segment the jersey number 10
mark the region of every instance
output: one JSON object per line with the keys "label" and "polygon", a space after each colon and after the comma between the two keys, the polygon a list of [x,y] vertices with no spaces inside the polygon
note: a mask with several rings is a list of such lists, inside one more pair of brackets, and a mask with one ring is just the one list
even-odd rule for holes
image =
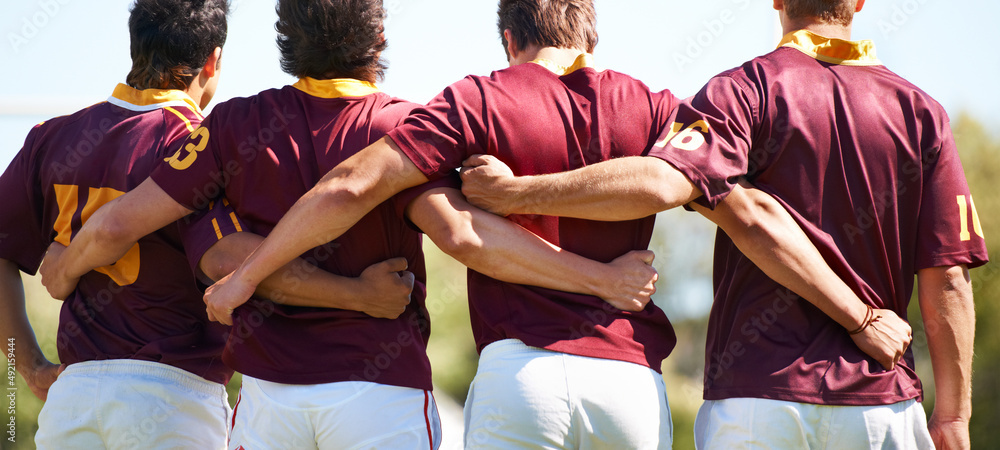
{"label": "jersey number 10", "polygon": [[971,213],[974,231],[979,238],[984,238],[984,234],[982,228],[980,220],[977,213],[976,208],[971,196],[959,195],[957,200],[960,211],[961,230],[960,237],[961,241],[971,241],[971,234],[969,230],[969,214],[971,208]]}
{"label": "jersey number 10", "polygon": [[[79,186],[73,185],[54,185],[59,212],[53,228],[57,234],[55,241],[69,247],[72,235],[72,220],[79,208]],[[121,259],[112,265],[99,268],[94,270],[109,276],[118,286],[125,286],[135,283],[139,275],[140,257],[139,245],[135,244]],[[86,204],[80,212],[81,225],[87,221],[100,207],[125,193],[111,188],[89,188]]]}

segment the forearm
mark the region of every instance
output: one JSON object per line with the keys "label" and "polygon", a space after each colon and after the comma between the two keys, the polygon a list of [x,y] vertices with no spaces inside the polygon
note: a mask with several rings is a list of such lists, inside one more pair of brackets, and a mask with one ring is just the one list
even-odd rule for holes
{"label": "forearm", "polygon": [[717,224],[732,239],[736,246],[768,276],[810,302],[843,327],[849,330],[857,329],[865,320],[868,308],[851,288],[831,269],[817,249],[790,215],[775,199],[758,190],[737,186],[729,196],[713,211],[696,204],[691,204],[697,211]]}
{"label": "forearm", "polygon": [[[15,367],[23,375],[25,371],[33,367],[39,359],[44,357],[28,319],[26,311],[25,298],[19,270],[15,264],[9,261],[0,259],[0,316],[4,319],[0,321],[0,336],[3,340],[5,350],[9,350],[9,345],[13,344],[16,361]],[[8,351],[4,351],[5,356]]]}
{"label": "forearm", "polygon": [[[277,303],[295,306],[334,308],[349,310],[361,310],[359,305],[364,292],[364,286],[355,278],[343,277],[324,271],[302,259],[297,258],[263,280],[257,287],[256,294]],[[207,251],[200,261],[200,269],[213,282],[221,279],[236,269],[265,239],[260,236],[252,233],[242,232],[226,236]]]}
{"label": "forearm", "polygon": [[502,281],[591,295],[600,295],[598,287],[603,277],[603,264],[562,250],[508,220],[483,211],[468,204],[460,193],[453,189],[437,189],[421,197],[410,206],[408,216],[443,251],[473,270]]}
{"label": "forearm", "polygon": [[971,399],[973,348],[975,333],[975,315],[971,282],[968,271],[964,266],[925,269],[918,272],[918,296],[927,336],[928,348],[932,362],[935,384],[935,400],[934,415],[946,420],[953,419],[968,421],[972,413]]}
{"label": "forearm", "polygon": [[67,278],[77,278],[94,269],[112,264],[124,256],[139,239],[164,227],[193,212],[174,200],[151,179],[147,179],[133,190],[102,206],[87,220],[71,242],[60,242],[68,247],[60,259],[59,263],[61,274]]}
{"label": "forearm", "polygon": [[626,157],[607,161],[568,172],[505,179],[492,189],[499,200],[509,202],[509,213],[546,215],[606,221],[630,220],[649,216],[687,203],[701,195],[685,176],[661,159],[643,157]]}

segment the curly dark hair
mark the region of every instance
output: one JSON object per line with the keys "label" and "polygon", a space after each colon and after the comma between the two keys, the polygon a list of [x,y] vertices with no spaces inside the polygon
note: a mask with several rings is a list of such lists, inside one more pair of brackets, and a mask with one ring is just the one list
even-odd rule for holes
{"label": "curly dark hair", "polygon": [[279,0],[276,10],[279,18],[274,27],[278,33],[277,44],[281,54],[281,68],[287,73],[298,78],[309,77],[318,79],[351,78],[374,82],[382,79],[387,66],[381,58],[381,52],[387,48],[387,42],[384,36],[384,24],[385,12],[382,0]]}
{"label": "curly dark hair", "polygon": [[136,0],[130,12],[129,27],[131,41],[130,50],[133,66],[126,79],[128,85],[137,89],[186,89],[200,72],[215,49],[224,45],[227,37],[228,0]]}
{"label": "curly dark hair", "polygon": [[846,26],[852,23],[857,3],[857,0],[786,0],[784,3],[786,13],[791,19],[813,18],[817,18],[827,23],[837,24]]}
{"label": "curly dark hair", "polygon": [[596,16],[593,0],[500,0],[498,11],[498,27],[505,49],[508,43],[503,33],[509,28],[517,46],[521,49],[533,44],[543,47],[570,48],[592,52],[597,45]]}

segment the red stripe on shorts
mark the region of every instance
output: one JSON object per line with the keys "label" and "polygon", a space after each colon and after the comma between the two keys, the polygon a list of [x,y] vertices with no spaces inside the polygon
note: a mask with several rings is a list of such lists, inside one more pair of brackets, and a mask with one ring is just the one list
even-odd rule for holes
{"label": "red stripe on shorts", "polygon": [[430,420],[429,413],[429,406],[430,396],[429,392],[425,390],[424,392],[425,396],[424,412],[427,429],[430,448],[432,450],[434,449],[433,438]]}
{"label": "red stripe on shorts", "polygon": [[231,439],[233,431],[235,427],[235,421],[237,412],[241,401],[242,395],[242,387],[238,396],[237,401],[234,406],[233,410],[233,414],[231,422],[230,435],[230,439]]}

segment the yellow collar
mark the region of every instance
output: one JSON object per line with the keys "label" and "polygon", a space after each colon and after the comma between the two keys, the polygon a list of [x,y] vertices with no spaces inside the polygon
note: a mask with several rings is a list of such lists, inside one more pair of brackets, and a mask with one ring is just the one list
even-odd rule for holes
{"label": "yellow collar", "polygon": [[564,76],[583,68],[595,68],[594,55],[587,53],[582,53],[574,62],[574,64],[569,67],[562,66],[552,61],[544,59],[537,59],[529,62],[546,68],[559,76]]}
{"label": "yellow collar", "polygon": [[363,97],[381,91],[374,84],[367,82],[348,78],[320,80],[308,77],[304,77],[297,82],[292,86],[305,93],[315,97],[332,99],[346,97]]}
{"label": "yellow collar", "polygon": [[195,101],[185,92],[178,90],[150,89],[138,90],[124,84],[118,84],[109,98],[108,102],[117,106],[137,112],[145,112],[172,106],[185,106],[190,108],[201,117],[202,111]]}
{"label": "yellow collar", "polygon": [[800,30],[784,36],[778,47],[792,47],[818,60],[834,64],[854,66],[869,66],[882,64],[877,58],[874,44],[871,40],[851,41],[824,37],[805,30]]}

